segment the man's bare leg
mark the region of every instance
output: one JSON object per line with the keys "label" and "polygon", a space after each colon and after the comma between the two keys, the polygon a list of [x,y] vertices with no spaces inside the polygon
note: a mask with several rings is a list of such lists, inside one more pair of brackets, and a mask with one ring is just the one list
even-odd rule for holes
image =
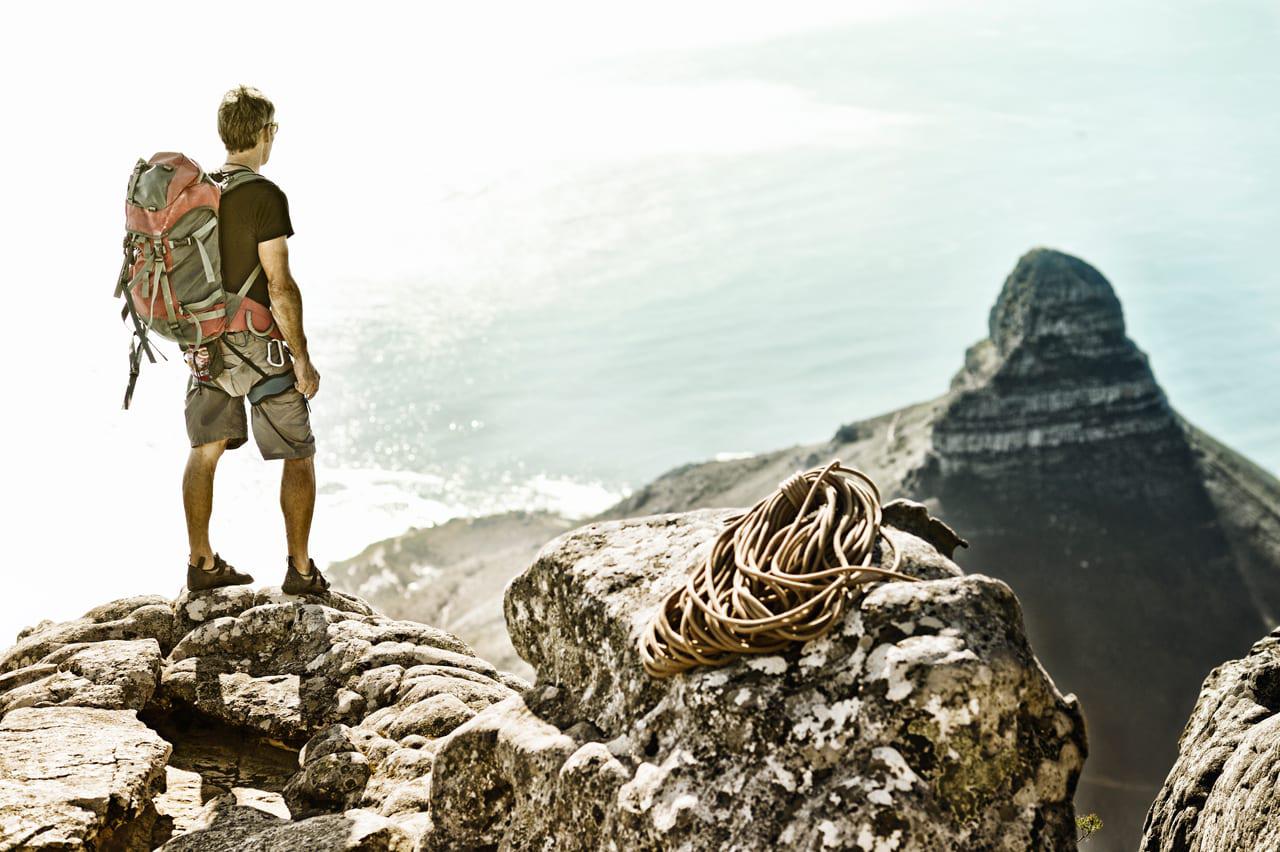
{"label": "man's bare leg", "polygon": [[316,491],[314,461],[314,455],[300,459],[285,459],[282,475],[280,501],[285,523],[288,551],[298,572],[304,576],[310,576],[309,537],[315,502]]}
{"label": "man's bare leg", "polygon": [[193,447],[190,452],[183,478],[183,500],[189,539],[189,563],[195,566],[203,556],[205,562],[203,567],[210,570],[213,566],[213,552],[209,539],[209,525],[212,507],[214,477],[218,460],[226,449],[226,439]]}

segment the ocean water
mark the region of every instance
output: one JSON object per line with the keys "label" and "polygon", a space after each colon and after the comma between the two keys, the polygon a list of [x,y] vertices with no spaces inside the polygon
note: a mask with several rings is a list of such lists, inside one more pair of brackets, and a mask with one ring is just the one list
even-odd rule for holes
{"label": "ocean water", "polygon": [[[268,173],[290,194],[297,234],[290,242],[322,388],[313,405],[320,483],[313,550],[318,562],[349,557],[374,540],[462,515],[539,507],[583,518],[677,464],[825,439],[841,424],[940,394],[984,326],[1003,279],[1026,249],[1043,244],[1083,256],[1114,283],[1131,331],[1178,410],[1270,471],[1280,473],[1280,308],[1273,249],[1280,212],[1280,115],[1270,106],[1280,81],[1276,11],[1266,3],[919,4],[915,11],[729,43],[657,48],[583,60],[545,111],[529,107],[491,164],[484,149],[461,167],[413,157],[417,136],[395,146],[405,168],[342,184],[304,158],[302,139],[322,137],[323,118],[285,120]],[[6,548],[22,593],[0,598],[0,637],[42,617],[66,618],[112,596],[179,589],[186,546],[179,489],[184,453],[181,362],[145,367],[132,412],[119,412],[126,336],[105,297],[67,307],[68,340],[10,334],[4,357],[22,368],[10,402],[5,467]],[[266,583],[284,572],[275,465],[262,462],[252,444],[227,455],[218,474],[213,535],[222,554]],[[110,293],[119,231],[116,173],[130,162],[99,156],[104,201],[79,251],[63,247],[85,292]]]}

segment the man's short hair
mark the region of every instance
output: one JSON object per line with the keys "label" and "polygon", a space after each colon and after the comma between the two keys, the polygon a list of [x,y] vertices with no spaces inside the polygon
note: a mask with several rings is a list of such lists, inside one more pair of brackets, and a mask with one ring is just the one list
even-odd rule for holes
{"label": "man's short hair", "polygon": [[223,98],[218,111],[218,128],[219,134],[228,152],[235,153],[253,148],[257,143],[260,131],[272,121],[276,109],[271,101],[258,89],[243,84],[228,91]]}

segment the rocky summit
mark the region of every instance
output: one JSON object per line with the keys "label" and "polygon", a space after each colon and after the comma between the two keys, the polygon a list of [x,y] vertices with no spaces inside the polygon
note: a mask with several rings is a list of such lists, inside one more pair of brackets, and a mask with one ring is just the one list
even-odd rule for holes
{"label": "rocky summit", "polygon": [[657,681],[643,673],[636,644],[645,625],[709,547],[731,513],[715,509],[590,524],[555,537],[509,588],[504,609],[514,643],[538,674],[534,687],[495,668],[446,631],[379,615],[360,599],[338,594],[299,598],[239,587],[165,598],[118,600],[69,623],[38,625],[0,659],[0,849],[206,850],[725,849],[1075,849],[1073,797],[1088,748],[1076,697],[1060,693],[1031,650],[1015,593],[998,578],[962,572],[948,557],[956,541],[916,503],[887,506],[885,532],[904,556],[900,569],[920,580],[872,583],[831,634],[785,652]]}
{"label": "rocky summit", "polygon": [[[1088,844],[1101,852],[1137,847],[1144,815],[1177,755],[1178,737],[1206,674],[1221,660],[1235,658],[1280,621],[1280,481],[1180,417],[1159,385],[1146,355],[1129,337],[1120,301],[1110,282],[1086,261],[1045,247],[1022,255],[998,292],[983,340],[970,347],[947,392],[932,400],[838,427],[830,440],[737,459],[685,464],[644,485],[592,521],[707,508],[749,506],[792,473],[837,458],[872,475],[886,497],[914,497],[955,527],[972,545],[961,561],[1008,583],[1023,605],[1031,644],[1060,687],[1081,696],[1093,750],[1076,798],[1078,811],[1099,813],[1105,826]],[[512,515],[454,522],[380,543],[334,571],[400,616],[442,620],[470,640],[483,641],[495,661],[531,674],[498,632],[503,584],[522,569],[544,541],[561,532],[549,516]],[[421,591],[427,575],[466,594]],[[473,571],[474,553],[487,553],[491,541],[498,560]]]}
{"label": "rocky summit", "polygon": [[455,636],[428,626],[385,618],[357,599],[338,594],[299,598],[234,586],[170,600],[151,596],[115,601],[65,624],[44,623],[25,632],[0,659],[0,849],[249,850],[414,849],[430,825],[428,801],[433,742],[490,704],[513,696],[527,684],[478,658]]}

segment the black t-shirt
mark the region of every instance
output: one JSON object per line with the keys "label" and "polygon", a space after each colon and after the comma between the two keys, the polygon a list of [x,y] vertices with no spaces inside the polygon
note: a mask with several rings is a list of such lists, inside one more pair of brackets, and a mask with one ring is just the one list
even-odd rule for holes
{"label": "black t-shirt", "polygon": [[[224,287],[230,294],[238,291],[259,261],[258,244],[282,236],[293,236],[287,198],[281,189],[268,179],[260,177],[239,184],[221,195],[218,230]],[[260,270],[247,296],[270,308],[270,299],[265,272]]]}

